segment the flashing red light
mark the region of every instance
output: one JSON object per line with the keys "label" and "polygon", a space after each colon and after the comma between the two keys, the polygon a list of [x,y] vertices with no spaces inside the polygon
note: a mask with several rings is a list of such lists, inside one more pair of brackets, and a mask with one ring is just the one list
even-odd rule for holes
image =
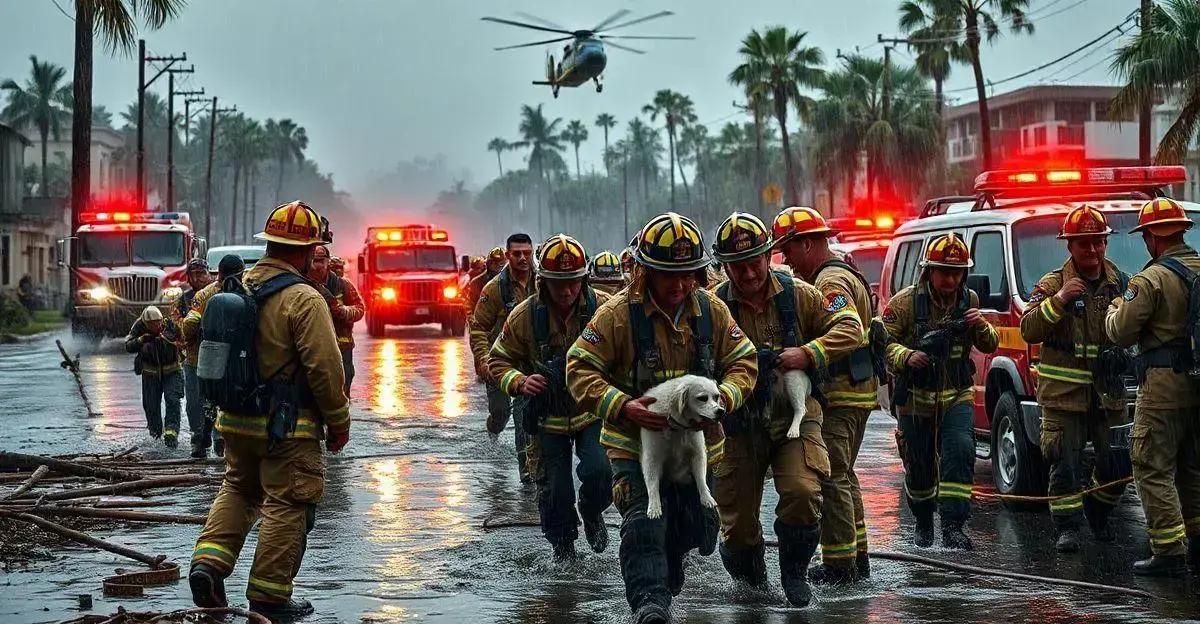
{"label": "flashing red light", "polygon": [[448,232],[444,230],[435,230],[431,225],[407,225],[403,226],[369,227],[367,233],[367,242],[445,242],[449,240]]}
{"label": "flashing red light", "polygon": [[96,212],[94,213],[82,213],[80,219],[81,223],[89,224],[106,223],[136,223],[159,224],[190,224],[189,214],[185,212],[143,213],[117,212]]}
{"label": "flashing red light", "polygon": [[1146,167],[1119,167],[1072,169],[1058,169],[1038,171],[1022,171],[1002,170],[982,172],[975,180],[975,191],[991,193],[1038,191],[1068,187],[1115,191],[1122,190],[1133,190],[1150,186],[1157,187],[1186,181],[1186,169],[1182,166],[1150,166]]}

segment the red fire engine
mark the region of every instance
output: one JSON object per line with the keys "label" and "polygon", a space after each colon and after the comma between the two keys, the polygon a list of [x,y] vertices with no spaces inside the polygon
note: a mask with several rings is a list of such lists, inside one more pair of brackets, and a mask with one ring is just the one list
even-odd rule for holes
{"label": "red fire engine", "polygon": [[[1045,494],[1047,474],[1039,448],[1041,413],[1035,397],[1040,345],[1029,345],[1020,337],[1019,322],[1033,288],[1043,275],[1062,266],[1068,256],[1064,243],[1057,239],[1064,217],[1071,210],[1085,202],[1103,211],[1115,233],[1109,239],[1106,257],[1131,276],[1141,270],[1149,259],[1141,237],[1128,235],[1144,202],[1161,194],[1161,188],[1186,181],[1185,168],[1173,166],[1076,169],[986,171],[976,178],[974,195],[929,200],[918,218],[899,226],[885,258],[880,287],[881,307],[895,292],[915,282],[920,274],[919,263],[928,244],[936,237],[952,231],[968,242],[975,264],[967,281],[979,293],[982,313],[999,330],[999,349],[991,354],[972,353],[975,368],[975,429],[978,437],[990,441],[994,483],[1003,494]],[[1115,448],[1128,448],[1130,421],[1112,431],[1112,442]],[[1200,223],[1200,204],[1183,203],[1192,219]],[[1185,237],[1192,246],[1200,245],[1200,228],[1194,228]],[[1130,398],[1133,394],[1133,378],[1126,379]]]}
{"label": "red fire engine", "polygon": [[416,325],[439,322],[444,335],[463,336],[466,330],[466,313],[463,295],[465,274],[470,260],[463,256],[460,262],[445,230],[436,229],[430,225],[404,225],[368,228],[364,246],[357,259],[359,288],[365,303],[368,333],[373,337],[383,337],[387,325]]}
{"label": "red fire engine", "polygon": [[71,323],[73,336],[94,344],[106,337],[124,336],[147,305],[158,305],[164,308],[181,295],[186,282],[186,264],[192,257],[204,257],[205,241],[194,235],[188,212],[137,213],[120,211],[82,213],[80,226],[74,236],[60,241],[59,258],[68,259],[77,280],[72,302]]}

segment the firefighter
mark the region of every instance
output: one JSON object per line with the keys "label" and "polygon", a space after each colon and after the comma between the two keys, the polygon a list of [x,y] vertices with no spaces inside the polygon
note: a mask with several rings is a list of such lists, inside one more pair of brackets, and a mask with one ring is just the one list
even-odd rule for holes
{"label": "firefighter", "polygon": [[353,360],[353,350],[355,345],[353,337],[353,325],[364,317],[365,309],[362,299],[354,285],[348,280],[331,271],[332,261],[328,248],[320,244],[315,250],[312,267],[306,276],[318,286],[317,290],[325,297],[330,308],[345,373],[345,392],[349,397],[349,390],[355,375]]}
{"label": "firefighter", "polygon": [[[861,331],[849,357],[831,363],[827,368],[829,378],[821,389],[826,401],[821,431],[829,453],[831,476],[824,484],[821,529],[821,564],[812,570],[811,579],[817,583],[847,583],[870,575],[867,530],[861,491],[855,467],[870,414],[877,406],[877,370],[882,368],[882,353],[873,357],[871,331],[874,309],[869,283],[861,273],[830,249],[829,239],[837,234],[816,210],[806,207],[794,207],[783,210],[772,223],[777,246],[796,275],[815,286],[823,298],[826,310],[833,310],[836,315],[856,318]],[[876,343],[882,341],[877,328]]]}
{"label": "firefighter", "polygon": [[[1116,539],[1108,525],[1108,516],[1125,490],[1124,484],[1097,491],[1085,497],[1080,495],[1084,485],[1091,487],[1113,482],[1128,476],[1129,468],[1109,446],[1110,427],[1122,425],[1125,407],[1121,370],[1109,370],[1118,351],[1104,333],[1103,318],[1110,301],[1123,293],[1129,278],[1104,256],[1111,230],[1103,213],[1090,205],[1083,205],[1068,212],[1058,238],[1066,241],[1069,257],[1062,267],[1045,275],[1033,289],[1020,325],[1022,338],[1032,344],[1042,344],[1038,373],[1037,400],[1042,410],[1040,449],[1050,465],[1048,495],[1057,498],[1049,503],[1057,534],[1056,550],[1061,553],[1078,552],[1080,520],[1086,517],[1096,540],[1108,543]],[[1096,453],[1093,474],[1086,482],[1081,474],[1083,449],[1090,440]]]}
{"label": "firefighter", "polygon": [[[515,306],[490,351],[490,372],[506,395],[527,397],[525,432],[530,436],[529,471],[536,478],[542,533],[551,544],[556,561],[574,559],[579,519],[582,515],[586,538],[594,553],[604,552],[609,541],[602,514],[611,504],[612,477],[609,462],[600,443],[600,423],[594,412],[579,411],[566,388],[566,354],[599,306],[608,300],[607,293],[590,288],[585,250],[575,239],[559,233],[540,246],[534,295]],[[572,471],[572,446],[579,459],[577,471],[580,482],[577,513]]]}
{"label": "firefighter", "polygon": [[[133,370],[142,377],[142,402],[150,435],[156,439],[161,437],[167,447],[173,449],[177,447],[184,386],[175,326],[156,306],[148,306],[132,326],[125,342],[126,351],[136,354]],[[166,405],[165,423],[162,406],[164,401]]]}
{"label": "firefighter", "polygon": [[469,280],[466,295],[466,304],[468,315],[472,314],[484,286],[499,274],[506,264],[505,249],[496,246],[488,254],[483,272]]}
{"label": "firefighter", "polygon": [[264,230],[254,238],[267,241],[265,256],[246,273],[244,283],[252,293],[281,276],[294,282],[263,301],[257,308],[256,365],[262,379],[289,380],[300,399],[294,427],[273,445],[269,444],[266,414],[219,412],[217,427],[226,439],[226,471],[193,553],[189,582],[195,603],[201,607],[226,607],[224,580],[232,571],[249,530],[260,516],[256,549],[247,588],[250,609],[274,620],[303,616],[314,611],[310,602],[293,600],[293,580],[299,569],[324,489],[325,460],[320,445],[323,438],[328,452],[337,453],[348,443],[350,426],[348,401],[343,391],[344,374],[329,307],[321,295],[300,277],[309,271],[317,245],[330,242],[327,223],[310,207],[299,201],[277,207],[269,216]]}
{"label": "firefighter", "polygon": [[178,330],[177,334],[180,350],[184,353],[183,368],[185,412],[188,421],[192,456],[203,459],[207,454],[207,443],[201,444],[206,429],[203,398],[200,393],[199,381],[196,369],[198,354],[199,340],[188,341],[183,331],[183,323],[197,294],[213,281],[210,275],[208,263],[202,258],[194,258],[188,263],[186,276],[188,289],[184,291],[171,308],[171,319]]}
{"label": "firefighter", "polygon": [[514,421],[515,442],[518,460],[518,470],[522,484],[532,484],[532,478],[526,470],[526,448],[528,441],[524,431],[520,411],[526,401],[524,396],[512,399],[500,389],[496,379],[491,376],[487,362],[488,354],[507,317],[516,306],[531,294],[533,278],[531,268],[533,256],[532,239],[525,233],[516,233],[507,238],[505,256],[508,265],[483,287],[470,319],[470,345],[473,353],[476,374],[485,380],[489,413],[486,426],[488,432],[494,442],[507,425],[510,418]]}
{"label": "firefighter", "polygon": [[340,278],[345,278],[345,262],[343,258],[335,256],[330,258],[329,265],[331,273],[332,273]]}
{"label": "firefighter", "polygon": [[1124,293],[1109,309],[1104,323],[1108,337],[1121,347],[1137,346],[1140,353],[1134,364],[1139,383],[1132,433],[1133,474],[1146,519],[1152,554],[1151,558],[1134,563],[1134,574],[1149,576],[1179,576],[1185,574],[1185,563],[1200,568],[1200,424],[1195,420],[1200,403],[1200,390],[1195,377],[1185,372],[1196,366],[1195,329],[1198,319],[1190,318],[1189,299],[1195,297],[1181,277],[1194,277],[1200,270],[1200,255],[1184,241],[1184,232],[1193,226],[1182,206],[1169,198],[1158,198],[1144,204],[1133,232],[1140,232],[1152,261],[1145,269],[1131,278]]}
{"label": "firefighter", "polygon": [[966,272],[974,264],[965,242],[952,232],[932,240],[920,264],[922,269],[916,285],[904,288],[890,300],[882,315],[890,340],[887,349],[888,368],[898,377],[892,407],[898,418],[897,441],[904,465],[906,500],[916,519],[915,544],[921,547],[931,547],[934,537],[933,514],[936,505],[942,518],[942,542],[946,548],[969,550],[974,546],[963,529],[969,517],[975,457],[973,427],[974,392],[971,347],[988,354],[998,347],[998,333],[978,311],[979,296],[965,286]]}
{"label": "firefighter", "polygon": [[[217,279],[200,290],[193,299],[190,308],[181,325],[180,330],[189,351],[189,357],[198,361],[199,346],[202,339],[200,328],[202,316],[211,297],[222,291],[225,281],[229,278],[236,278],[239,282],[245,269],[244,261],[236,254],[227,254],[219,261]],[[216,456],[220,457],[224,455],[224,442],[219,431],[214,428],[215,414],[212,405],[204,404],[204,422],[198,440],[194,441],[192,457],[201,458],[206,457],[210,442]]]}
{"label": "firefighter", "polygon": [[588,281],[594,290],[601,291],[610,295],[614,294],[625,286],[623,271],[618,257],[610,251],[601,252],[594,257],[590,263],[589,277]]}
{"label": "firefighter", "polygon": [[486,264],[484,258],[481,256],[471,256],[469,264],[468,277],[468,281],[482,274],[486,271]]}
{"label": "firefighter", "polygon": [[[646,514],[648,500],[640,463],[640,428],[667,429],[666,418],[647,409],[650,400],[641,397],[644,391],[668,379],[691,373],[716,379],[725,411],[737,410],[753,388],[757,372],[756,352],[719,298],[697,286],[697,274],[707,263],[702,233],[692,221],[673,212],[654,217],[641,229],[635,254],[637,264],[632,283],[601,307],[568,353],[567,374],[569,388],[581,411],[596,413],[602,420],[601,439],[614,469],[613,502],[622,515],[620,560],[627,598],[638,624],[665,622],[672,596],[680,592],[684,583],[683,558],[694,547],[706,556],[714,551],[719,523],[715,510],[702,507],[694,484],[663,482],[663,516],[651,519]],[[724,450],[724,434],[716,423],[705,431],[709,467],[721,461]]]}
{"label": "firefighter", "polygon": [[[809,562],[818,545],[822,504],[822,483],[830,478],[830,462],[822,436],[822,407],[815,396],[810,395],[798,438],[788,437],[794,414],[787,400],[772,401],[773,386],[782,382],[777,375],[793,369],[814,376],[859,347],[864,329],[857,315],[847,309],[846,299],[827,299],[811,285],[770,269],[770,254],[775,243],[770,229],[754,215],[735,212],[718,227],[713,251],[729,277],[715,291],[757,349],[758,381],[743,407],[725,418],[726,448],[724,459],[713,469],[722,528],[721,559],[732,579],[763,588],[767,584],[760,513],[766,471],[770,467],[779,497],[774,528],[779,541],[781,581],[788,600],[793,606],[806,607],[812,598],[807,579]],[[789,241],[794,230],[775,230]]]}
{"label": "firefighter", "polygon": [[625,285],[628,286],[632,279],[635,263],[632,249],[634,244],[636,244],[636,238],[630,246],[621,251],[620,258]]}

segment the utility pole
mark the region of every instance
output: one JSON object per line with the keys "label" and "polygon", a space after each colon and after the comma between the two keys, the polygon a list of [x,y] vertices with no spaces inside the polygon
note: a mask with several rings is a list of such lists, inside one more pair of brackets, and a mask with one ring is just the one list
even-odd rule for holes
{"label": "utility pole", "polygon": [[[181,56],[152,57],[146,56],[145,39],[139,39],[139,66],[137,144],[137,200],[139,209],[144,211],[146,207],[145,169],[144,164],[145,155],[144,140],[144,110],[145,90],[177,62],[186,61],[186,53]],[[145,66],[147,62],[163,62],[167,64],[155,74],[148,82],[145,78]]]}
{"label": "utility pole", "polygon": [[878,41],[884,44],[884,66],[883,89],[883,110],[885,119],[890,119],[891,105],[891,76],[890,53],[894,46],[900,44],[910,45],[909,39],[889,38],[884,38],[881,33],[878,37]]}
{"label": "utility pole", "polygon": [[235,112],[237,106],[225,109],[218,108],[218,98],[214,96],[211,102],[211,112],[209,140],[207,159],[205,214],[205,239],[211,243],[212,197],[212,175],[217,123],[219,112]]}
{"label": "utility pole", "polygon": [[190,113],[190,103],[197,101],[208,101],[206,100],[198,100],[189,96],[196,96],[205,94],[204,88],[199,90],[183,91],[176,91],[175,96],[185,96],[184,105],[184,114],[183,118],[184,122],[185,137],[185,141],[184,145],[187,146],[189,142],[188,133],[189,135],[189,127],[191,118]]}
{"label": "utility pole", "polygon": [[187,69],[168,69],[169,81],[167,140],[167,209],[172,212],[175,210],[174,191],[174,99],[176,95],[174,87],[174,78],[175,74],[194,73],[194,65]]}
{"label": "utility pole", "polygon": [[[1139,126],[1139,161],[1142,166],[1151,166],[1151,126],[1152,106],[1154,98],[1153,94],[1147,94],[1140,103],[1138,116]],[[1147,32],[1151,27],[1153,0],[1141,0],[1140,17],[1140,26],[1143,33]]]}

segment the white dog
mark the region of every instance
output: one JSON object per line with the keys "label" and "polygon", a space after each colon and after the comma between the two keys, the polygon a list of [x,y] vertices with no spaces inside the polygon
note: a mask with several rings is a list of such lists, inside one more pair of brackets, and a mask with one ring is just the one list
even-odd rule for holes
{"label": "white dog", "polygon": [[658,518],[662,516],[660,484],[664,474],[675,483],[695,482],[701,504],[709,508],[717,507],[706,480],[707,455],[703,431],[699,428],[702,423],[719,419],[724,413],[717,384],[711,379],[694,375],[686,375],[662,383],[648,390],[644,395],[656,399],[646,409],[666,417],[670,428],[663,431],[641,430],[641,464],[648,496],[647,517]]}
{"label": "white dog", "polygon": [[784,392],[793,412],[793,417],[787,435],[788,439],[800,438],[800,426],[807,412],[807,400],[811,393],[811,381],[806,373],[800,370],[788,370],[779,374],[783,381]]}

